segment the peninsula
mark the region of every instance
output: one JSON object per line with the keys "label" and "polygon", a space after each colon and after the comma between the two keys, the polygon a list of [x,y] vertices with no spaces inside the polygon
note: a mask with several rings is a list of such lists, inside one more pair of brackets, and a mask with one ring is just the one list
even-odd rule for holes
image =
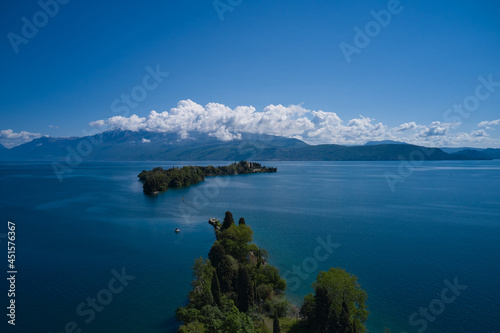
{"label": "peninsula", "polygon": [[242,216],[236,225],[232,212],[226,211],[222,224],[215,217],[208,222],[214,227],[215,239],[206,259],[197,258],[193,267],[193,276],[192,289],[189,293],[187,305],[177,308],[176,317],[181,324],[177,333],[297,333],[329,332],[346,333],[362,333],[366,331],[365,323],[368,317],[368,312],[365,304],[367,295],[358,282],[357,277],[340,268],[331,268],[327,271],[319,271],[316,281],[312,285],[313,292],[306,295],[301,309],[295,306],[286,298],[285,292],[287,285],[286,281],[280,274],[278,268],[269,264],[269,255],[267,251],[253,243],[253,232]]}
{"label": "peninsula", "polygon": [[156,194],[169,188],[175,188],[186,187],[203,181],[206,176],[216,176],[233,175],[257,173],[272,173],[277,172],[277,168],[263,166],[259,163],[246,161],[240,161],[227,166],[219,166],[215,167],[211,165],[207,166],[185,166],[181,168],[177,167],[173,167],[169,169],[164,169],[161,167],[157,167],[149,171],[143,170],[138,176],[143,183],[143,191],[147,194]]}

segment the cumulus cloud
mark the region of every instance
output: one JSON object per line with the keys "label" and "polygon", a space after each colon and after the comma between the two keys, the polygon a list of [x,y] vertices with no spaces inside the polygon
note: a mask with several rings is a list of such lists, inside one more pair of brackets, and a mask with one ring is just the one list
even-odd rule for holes
{"label": "cumulus cloud", "polygon": [[22,131],[18,133],[14,133],[12,129],[8,129],[0,131],[0,144],[8,148],[14,147],[41,137],[42,135],[38,133],[31,133],[26,131]]}
{"label": "cumulus cloud", "polygon": [[392,140],[404,141],[408,143],[431,146],[457,146],[465,142],[484,143],[487,138],[486,132],[458,133],[453,134],[452,130],[461,124],[436,121],[426,125],[409,122],[393,127],[388,126],[371,118],[362,115],[346,121],[342,120],[336,113],[319,110],[309,110],[300,105],[269,105],[259,112],[253,106],[239,106],[233,109],[218,103],[209,103],[205,107],[190,100],[182,100],[172,109],[162,112],[152,111],[145,117],[140,117],[135,114],[129,117],[116,116],[108,119],[91,122],[92,126],[117,128],[124,130],[136,131],[143,130],[152,132],[171,133],[177,133],[182,140],[190,137],[190,133],[197,132],[205,133],[220,140],[225,141],[241,139],[241,133],[250,133],[274,135],[300,139],[310,144],[343,144],[354,145],[363,144],[369,141]]}
{"label": "cumulus cloud", "polygon": [[488,121],[483,121],[478,124],[478,127],[482,127],[491,128],[491,126],[496,126],[500,125],[500,119],[496,119],[498,120]]}
{"label": "cumulus cloud", "polygon": [[438,121],[434,121],[436,122],[432,122],[429,126],[424,128],[420,133],[420,135],[424,137],[433,136],[443,136],[447,135],[450,129],[458,125],[460,123],[446,123]]}
{"label": "cumulus cloud", "polygon": [[150,143],[151,141],[151,140],[144,138],[142,138],[141,143]]}
{"label": "cumulus cloud", "polygon": [[89,123],[90,126],[95,127],[104,127],[106,125],[106,121],[102,120],[97,120],[99,121],[93,121]]}
{"label": "cumulus cloud", "polygon": [[489,135],[484,131],[486,130],[477,130],[479,131],[475,131],[471,132],[471,136],[476,137],[485,137]]}
{"label": "cumulus cloud", "polygon": [[396,133],[397,132],[402,132],[410,130],[413,130],[417,128],[419,126],[414,122],[410,122],[402,124],[394,129]]}

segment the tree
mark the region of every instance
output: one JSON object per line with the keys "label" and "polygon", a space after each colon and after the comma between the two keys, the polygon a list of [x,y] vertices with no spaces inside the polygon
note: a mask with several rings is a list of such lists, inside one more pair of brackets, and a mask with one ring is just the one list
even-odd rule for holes
{"label": "tree", "polygon": [[219,280],[217,275],[215,271],[213,273],[212,279],[211,290],[214,301],[217,306],[220,306],[221,296],[221,292]]}
{"label": "tree", "polygon": [[244,218],[242,216],[239,220],[238,225],[245,225],[246,223]]}
{"label": "tree", "polygon": [[189,293],[190,303],[192,305],[196,308],[200,308],[207,304],[213,304],[213,299],[211,289],[211,281],[214,269],[211,265],[209,260],[205,260],[202,258],[197,258],[193,267],[193,274],[195,278],[192,283],[193,287],[192,291]]}
{"label": "tree", "polygon": [[279,322],[279,320],[276,316],[273,320],[273,333],[281,333],[280,325]]}
{"label": "tree", "polygon": [[273,318],[273,332],[281,332],[279,324],[279,318],[286,317],[289,311],[291,306],[289,302],[282,296],[278,297],[275,297],[265,302],[265,308],[271,318]]}
{"label": "tree", "polygon": [[206,331],[204,325],[201,323],[196,321],[194,322],[188,323],[187,325],[183,325],[179,328],[178,333],[205,333]]}
{"label": "tree", "polygon": [[316,303],[315,301],[314,318],[313,326],[317,332],[325,332],[334,331],[337,327],[337,317],[335,311],[332,312],[332,302],[328,296],[328,291],[322,287],[318,287],[316,290],[315,297]]}
{"label": "tree", "polygon": [[227,229],[233,225],[235,225],[235,224],[232,213],[230,211],[226,211],[225,216],[223,221],[222,230],[226,230]]}
{"label": "tree", "polygon": [[217,268],[222,259],[225,255],[225,251],[224,247],[219,243],[221,242],[215,242],[210,251],[208,256],[211,263],[214,268]]}
{"label": "tree", "polygon": [[369,315],[365,305],[367,295],[365,291],[361,289],[356,277],[339,268],[332,268],[328,271],[319,273],[317,279],[312,285],[316,294],[310,294],[305,297],[301,313],[305,317],[310,326],[314,328],[316,332],[338,332],[342,333],[363,332],[365,331],[364,323]]}
{"label": "tree", "polygon": [[244,261],[247,257],[249,248],[248,245],[252,240],[253,232],[248,226],[244,225],[240,225],[238,226],[234,225],[219,233],[218,234],[219,240],[223,246],[226,253],[232,256],[236,259],[240,261]]}
{"label": "tree", "polygon": [[221,261],[216,269],[222,293],[226,293],[230,292],[234,290],[233,285],[234,285],[233,281],[235,280],[237,272],[237,263],[234,258],[226,254]]}
{"label": "tree", "polygon": [[247,312],[250,306],[253,305],[254,294],[253,289],[253,284],[249,274],[248,269],[244,266],[240,266],[238,272],[237,295],[238,293],[238,307],[241,312]]}

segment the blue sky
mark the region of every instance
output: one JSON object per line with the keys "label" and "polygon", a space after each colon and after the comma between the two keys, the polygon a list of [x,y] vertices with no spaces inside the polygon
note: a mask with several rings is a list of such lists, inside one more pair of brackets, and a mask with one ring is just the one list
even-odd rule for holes
{"label": "blue sky", "polygon": [[[2,41],[0,45],[1,86],[0,115],[0,143],[10,147],[40,135],[61,136],[80,136],[90,130],[89,123],[123,128],[165,131],[182,131],[185,124],[189,130],[205,130],[222,139],[237,138],[237,131],[257,131],[300,138],[311,143],[355,144],[372,139],[399,139],[421,144],[444,146],[500,146],[500,114],[500,64],[500,3],[496,1],[399,1],[319,1],[219,0],[217,13],[213,0],[193,1],[62,1],[54,17],[38,13],[43,9],[38,1],[28,1],[3,3],[0,15]],[[367,26],[372,28],[348,61],[340,45],[355,47],[356,26],[365,34]],[[146,92],[124,112],[121,94],[130,94],[135,89],[136,94]],[[38,19],[37,32],[26,38],[23,34],[24,17],[31,23]],[[377,23],[371,11],[390,13],[390,22]],[[157,80],[144,78],[157,69],[170,74]],[[471,103],[462,113],[452,106]],[[54,11],[54,0],[42,0]],[[206,121],[195,126],[187,126],[202,118]],[[169,111],[160,117],[149,113]]]}

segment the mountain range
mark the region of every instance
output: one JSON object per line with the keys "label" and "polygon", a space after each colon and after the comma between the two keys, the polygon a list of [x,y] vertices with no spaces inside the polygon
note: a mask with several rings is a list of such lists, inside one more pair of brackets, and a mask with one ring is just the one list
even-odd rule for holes
{"label": "mountain range", "polygon": [[0,160],[31,161],[66,161],[70,160],[89,161],[142,161],[146,160],[171,161],[228,161],[251,160],[266,161],[270,160],[323,161],[374,161],[411,159],[418,155],[424,156],[425,160],[478,160],[500,158],[500,149],[486,149],[482,150],[464,149],[449,153],[437,148],[429,148],[393,141],[370,142],[363,146],[345,146],[332,144],[310,145],[298,139],[261,134],[241,133],[241,140],[223,141],[203,133],[192,133],[186,138],[181,138],[175,133],[157,133],[145,131],[135,131],[110,130],[92,136],[59,138],[43,137],[10,149],[0,146]]}

